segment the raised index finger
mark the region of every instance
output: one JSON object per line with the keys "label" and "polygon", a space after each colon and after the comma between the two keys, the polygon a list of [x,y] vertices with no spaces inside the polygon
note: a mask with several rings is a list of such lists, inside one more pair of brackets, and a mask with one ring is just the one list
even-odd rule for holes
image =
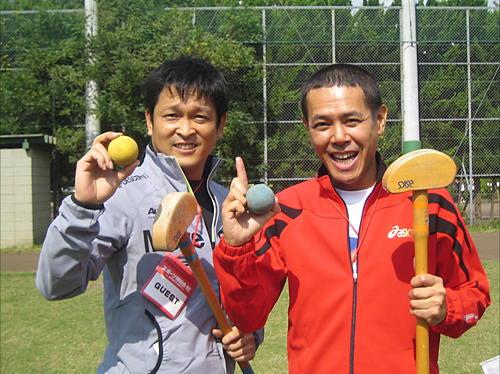
{"label": "raised index finger", "polygon": [[241,157],[236,157],[235,161],[236,161],[237,176],[244,184],[247,189],[248,187],[248,180],[245,166],[243,161]]}

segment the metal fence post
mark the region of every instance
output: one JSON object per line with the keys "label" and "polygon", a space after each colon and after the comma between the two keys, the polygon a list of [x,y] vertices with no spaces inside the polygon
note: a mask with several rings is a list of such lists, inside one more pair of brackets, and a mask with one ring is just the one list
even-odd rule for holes
{"label": "metal fence post", "polygon": [[[263,43],[263,99],[263,121],[264,143],[264,151],[263,160],[265,165],[267,166],[268,160],[268,150],[267,127],[267,61],[266,38],[266,9],[262,9],[262,21],[263,37],[262,35]],[[268,182],[268,172],[266,167],[264,171],[264,182],[267,186]]]}
{"label": "metal fence post", "polygon": [[[85,127],[86,149],[90,149],[94,140],[100,133],[100,120],[96,117],[96,112],[98,101],[98,87],[97,82],[91,78],[87,82],[85,96],[86,94],[87,108],[85,119]],[[97,35],[97,11],[96,2],[93,0],[85,0],[86,27],[85,32],[87,39],[87,44],[94,37]],[[89,64],[94,65],[94,57],[92,52],[89,53]]]}
{"label": "metal fence post", "polygon": [[467,73],[468,95],[468,121],[469,143],[469,187],[468,185],[469,191],[470,208],[470,213],[469,222],[472,227],[474,220],[474,208],[473,173],[473,161],[472,156],[473,152],[472,139],[472,104],[471,81],[471,71],[470,48],[470,24],[469,15],[470,17],[469,8],[466,11],[466,19],[467,41]]}
{"label": "metal fence post", "polygon": [[331,12],[331,16],[332,36],[332,63],[335,64],[336,62],[336,51],[335,32],[335,9],[332,9]]}
{"label": "metal fence post", "polygon": [[403,153],[407,153],[414,150],[421,148],[420,135],[419,96],[418,75],[417,48],[415,2],[412,0],[402,0],[402,11],[403,39],[402,43],[403,75],[403,91],[404,95],[403,104]]}

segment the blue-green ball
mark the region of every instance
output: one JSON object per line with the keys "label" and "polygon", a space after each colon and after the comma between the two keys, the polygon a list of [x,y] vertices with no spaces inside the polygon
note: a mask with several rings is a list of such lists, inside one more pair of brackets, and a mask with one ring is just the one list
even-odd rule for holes
{"label": "blue-green ball", "polygon": [[256,214],[265,214],[273,208],[275,201],[274,194],[271,189],[267,186],[263,184],[258,184],[249,188],[246,195],[247,203],[248,210]]}

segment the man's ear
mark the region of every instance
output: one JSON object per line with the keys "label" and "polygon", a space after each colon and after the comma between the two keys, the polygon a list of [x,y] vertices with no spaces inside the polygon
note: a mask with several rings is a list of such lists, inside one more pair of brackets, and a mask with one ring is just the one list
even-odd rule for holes
{"label": "man's ear", "polygon": [[153,129],[154,125],[153,123],[153,119],[149,110],[150,109],[146,109],[145,114],[145,116],[147,124],[148,132],[147,131],[148,136],[152,136],[153,134]]}
{"label": "man's ear", "polygon": [[223,137],[223,133],[224,127],[226,123],[227,119],[227,113],[223,115],[220,121],[219,125],[217,129],[217,139],[222,139]]}
{"label": "man's ear", "polygon": [[377,118],[378,132],[378,136],[380,136],[384,134],[386,126],[386,122],[388,113],[386,105],[382,105],[377,112]]}
{"label": "man's ear", "polygon": [[308,122],[306,118],[304,117],[306,116],[302,116],[302,121],[307,131],[309,130]]}

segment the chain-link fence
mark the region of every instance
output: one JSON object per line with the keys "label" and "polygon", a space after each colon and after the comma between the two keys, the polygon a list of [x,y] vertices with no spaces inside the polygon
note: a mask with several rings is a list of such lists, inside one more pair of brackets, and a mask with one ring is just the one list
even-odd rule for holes
{"label": "chain-link fence", "polygon": [[[252,182],[264,181],[276,191],[314,176],[319,164],[301,120],[299,98],[301,85],[316,70],[330,63],[352,63],[368,69],[379,81],[383,99],[389,110],[387,128],[379,143],[382,155],[390,163],[402,154],[403,101],[402,46],[402,7],[386,7],[311,7],[201,8],[177,9],[176,12],[188,12],[193,26],[220,38],[231,38],[251,47],[262,70],[262,77],[254,84],[251,95],[238,87],[238,76],[228,76],[232,94],[244,103],[250,119],[246,124],[254,129],[255,143],[262,151],[261,157],[245,160],[248,168],[266,165],[262,174]],[[446,153],[453,157],[458,167],[457,181],[450,190],[465,216],[477,218],[499,218],[500,164],[500,14],[499,8],[475,7],[417,7],[417,31],[421,140],[423,148],[432,148]],[[61,15],[60,33],[45,38],[57,44],[67,37],[65,30],[75,30],[75,23],[84,28],[84,18],[80,11]],[[23,33],[35,31],[18,30],[19,36],[2,39],[2,60],[8,59],[14,68],[16,63],[15,46],[6,46],[23,40]],[[2,12],[2,28],[8,22],[9,14]],[[172,10],[162,9],[147,12],[168,12]],[[469,203],[472,194],[474,204]]]}

